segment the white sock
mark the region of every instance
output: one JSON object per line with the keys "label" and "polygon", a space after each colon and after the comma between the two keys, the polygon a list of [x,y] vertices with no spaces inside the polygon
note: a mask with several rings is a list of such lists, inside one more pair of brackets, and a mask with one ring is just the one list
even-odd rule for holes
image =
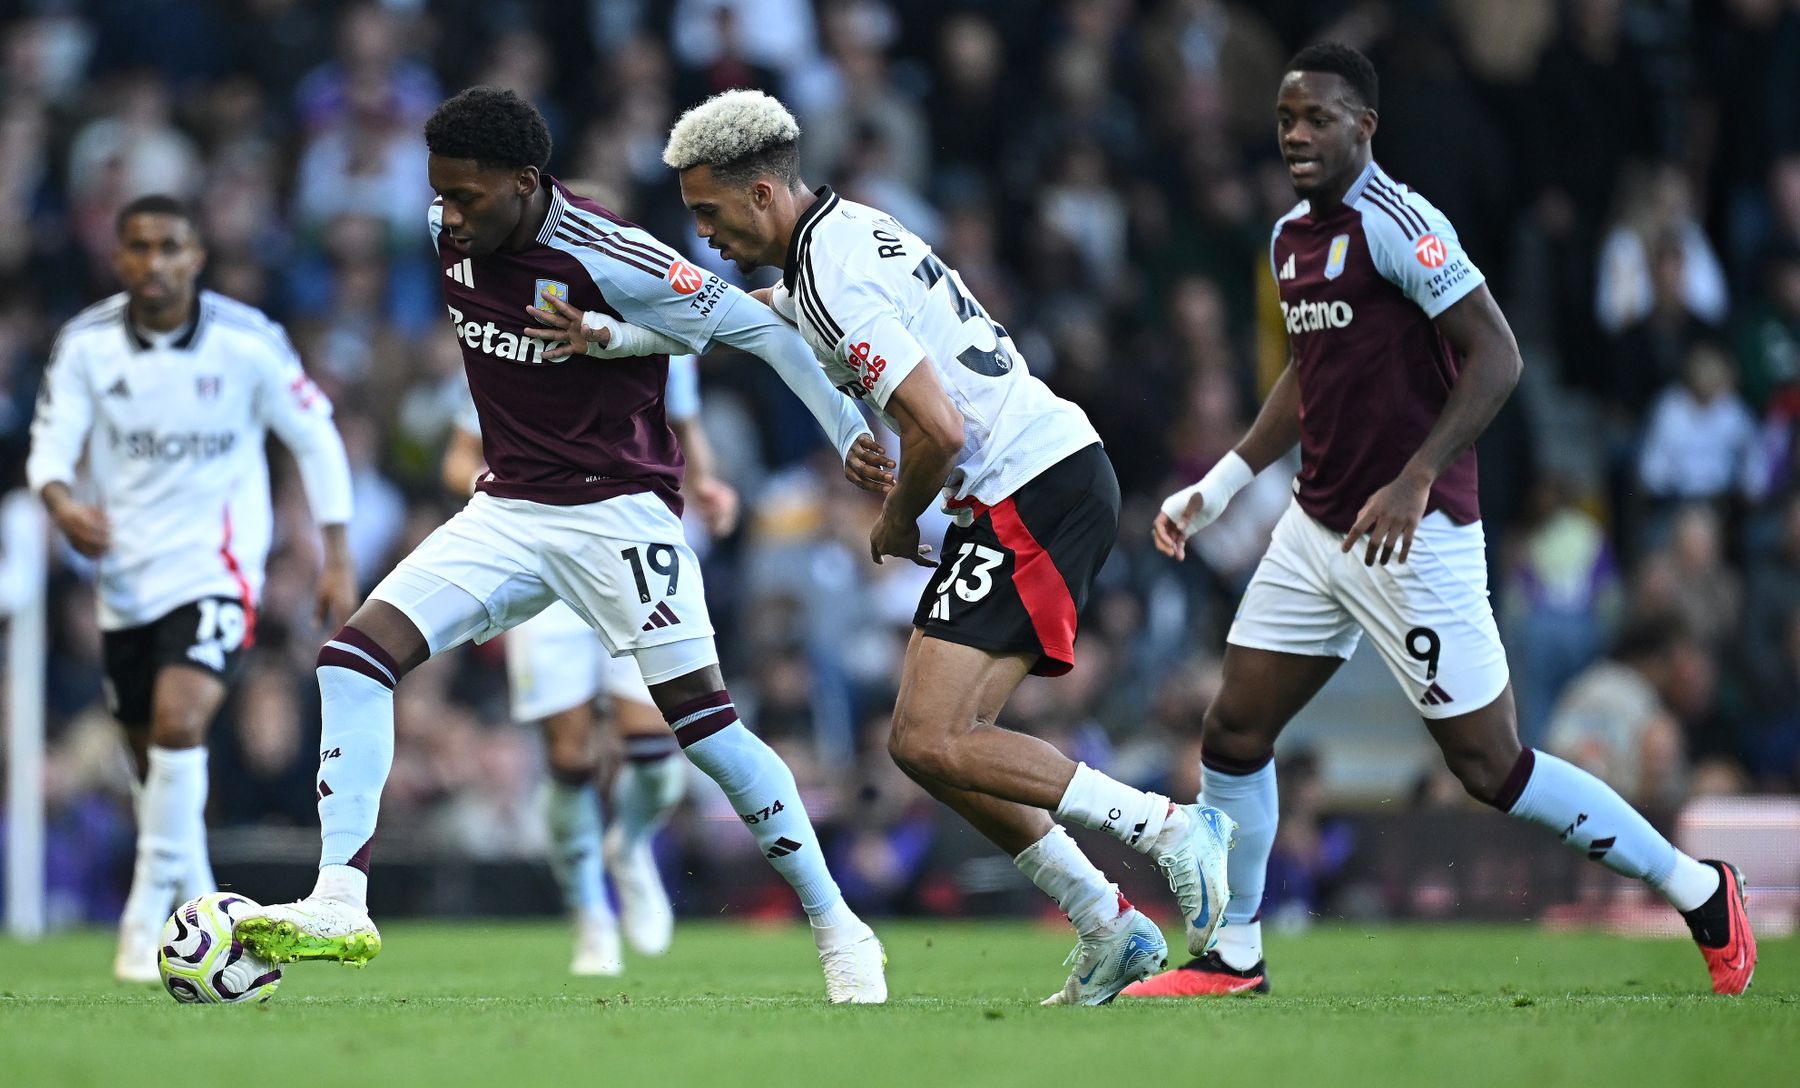
{"label": "white sock", "polygon": [[1646,881],[1681,911],[1692,910],[1706,901],[1718,887],[1718,872],[1681,853],[1610,787],[1595,776],[1545,752],[1526,749],[1514,774],[1528,774],[1515,800],[1504,811],[1552,830],[1569,846],[1616,873]]}
{"label": "white sock", "polygon": [[1262,925],[1260,921],[1242,923],[1231,923],[1219,929],[1215,949],[1227,966],[1241,971],[1250,969],[1263,960]]}
{"label": "white sock", "polygon": [[610,921],[614,916],[604,890],[601,853],[602,819],[597,790],[590,775],[576,785],[564,781],[552,774],[542,795],[545,819],[550,833],[550,863],[568,910],[600,922]]}
{"label": "white sock", "polygon": [[627,844],[634,846],[653,837],[667,821],[685,793],[687,764],[671,736],[666,742],[666,751],[644,759],[632,751],[637,738],[628,738],[626,758],[612,787],[613,826]]}
{"label": "white sock", "polygon": [[[1267,863],[1275,840],[1278,820],[1278,797],[1275,768],[1272,760],[1248,774],[1234,774],[1206,765],[1203,759],[1201,803],[1221,810],[1237,822],[1236,841],[1227,858],[1228,879],[1231,895],[1224,916],[1233,934],[1259,916],[1265,885]],[[1239,964],[1227,959],[1233,966],[1244,968],[1255,963]],[[1257,958],[1260,958],[1260,930],[1258,926]]]}
{"label": "white sock", "polygon": [[1053,826],[1050,832],[1014,857],[1015,866],[1037,887],[1055,900],[1081,936],[1090,936],[1108,928],[1125,910],[1116,885],[1109,882],[1061,826]]}
{"label": "white sock", "polygon": [[321,865],[312,896],[332,899],[351,904],[366,910],[368,876],[366,872],[346,864]]}
{"label": "white sock", "polygon": [[316,780],[317,806],[321,824],[321,867],[347,865],[367,875],[371,842],[376,828],[381,792],[393,762],[394,742],[393,689],[397,674],[391,659],[362,633],[346,626],[320,650],[317,674],[321,696],[321,758]]}
{"label": "white sock", "polygon": [[1054,813],[1056,817],[1092,829],[1106,832],[1135,849],[1148,853],[1154,849],[1168,819],[1170,803],[1167,797],[1138,790],[1080,763]]}
{"label": "white sock", "polygon": [[138,803],[138,833],[132,883],[124,908],[124,917],[136,923],[160,928],[171,912],[191,873],[196,826],[203,832],[207,757],[205,748],[172,749],[151,745],[148,750],[147,772]]}
{"label": "white sock", "polygon": [[817,915],[841,901],[841,892],[829,871],[791,770],[769,746],[742,726],[727,693],[720,691],[674,708],[667,715],[686,756],[719,785],[773,867],[793,887],[807,915]]}

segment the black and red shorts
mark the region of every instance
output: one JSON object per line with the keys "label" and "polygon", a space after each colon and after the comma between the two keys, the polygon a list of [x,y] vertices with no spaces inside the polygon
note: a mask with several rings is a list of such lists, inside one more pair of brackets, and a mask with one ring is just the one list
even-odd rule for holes
{"label": "black and red shorts", "polygon": [[186,667],[208,672],[230,686],[239,671],[244,649],[254,642],[254,612],[236,598],[208,597],[180,606],[156,620],[141,626],[103,632],[104,690],[109,711],[127,728],[142,728],[151,725],[155,684],[158,674],[167,667]]}
{"label": "black and red shorts", "polygon": [[927,586],[913,618],[913,625],[927,636],[998,652],[1038,654],[1032,674],[1056,677],[1072,669],[1078,614],[1117,537],[1121,497],[1113,467],[1098,443],[1064,458],[993,507],[972,499],[964,500],[973,517],[969,524],[953,524],[945,535],[939,569]]}

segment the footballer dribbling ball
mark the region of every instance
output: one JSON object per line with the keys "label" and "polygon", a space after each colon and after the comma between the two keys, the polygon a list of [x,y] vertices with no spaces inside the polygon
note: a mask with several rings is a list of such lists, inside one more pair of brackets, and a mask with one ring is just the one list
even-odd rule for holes
{"label": "footballer dribbling ball", "polygon": [[282,975],[278,966],[260,958],[233,937],[233,926],[260,906],[242,895],[214,892],[179,905],[162,930],[158,960],[161,977],[169,993],[179,1002],[190,1004],[259,1002],[267,1001],[277,989]]}

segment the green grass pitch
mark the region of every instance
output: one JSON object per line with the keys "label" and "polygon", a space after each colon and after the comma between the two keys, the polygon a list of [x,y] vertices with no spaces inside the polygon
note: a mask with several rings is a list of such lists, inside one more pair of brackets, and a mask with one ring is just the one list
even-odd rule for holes
{"label": "green grass pitch", "polygon": [[1718,999],[1706,992],[1703,962],[1690,944],[1485,927],[1331,927],[1270,943],[1274,995],[1199,1003],[1122,1001],[1110,1008],[1042,1009],[1035,1003],[1060,985],[1061,931],[1022,923],[884,923],[892,998],[887,1007],[831,1008],[804,929],[721,924],[684,925],[668,958],[631,961],[622,979],[573,979],[564,974],[569,939],[559,924],[392,924],[381,956],[362,972],[325,963],[293,966],[267,1007],[179,1007],[157,987],[125,987],[109,980],[110,935],[93,931],[26,945],[0,942],[0,1083],[21,1088],[148,1084],[407,1088],[458,1085],[703,1085],[712,1088],[802,1085],[1263,1086],[1464,1085],[1800,1085],[1800,940],[1764,941],[1756,984],[1745,999]]}

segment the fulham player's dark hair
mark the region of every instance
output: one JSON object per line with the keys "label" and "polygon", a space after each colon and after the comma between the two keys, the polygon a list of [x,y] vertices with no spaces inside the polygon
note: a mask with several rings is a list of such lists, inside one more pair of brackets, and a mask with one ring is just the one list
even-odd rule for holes
{"label": "fulham player's dark hair", "polygon": [[1366,56],[1354,48],[1342,43],[1327,41],[1307,46],[1298,52],[1287,65],[1287,71],[1336,74],[1344,80],[1359,105],[1367,109],[1378,110],[1379,85],[1375,69]]}
{"label": "fulham player's dark hair", "polygon": [[173,196],[162,194],[147,194],[136,198],[121,207],[115,218],[115,237],[123,236],[127,221],[138,215],[164,215],[181,219],[191,227],[196,226],[193,214],[186,204]]}
{"label": "fulham player's dark hair", "polygon": [[475,86],[464,90],[440,104],[425,124],[424,135],[429,152],[446,158],[474,160],[484,168],[515,169],[530,166],[543,170],[548,164],[553,144],[544,118],[532,104],[512,90],[490,86]]}

